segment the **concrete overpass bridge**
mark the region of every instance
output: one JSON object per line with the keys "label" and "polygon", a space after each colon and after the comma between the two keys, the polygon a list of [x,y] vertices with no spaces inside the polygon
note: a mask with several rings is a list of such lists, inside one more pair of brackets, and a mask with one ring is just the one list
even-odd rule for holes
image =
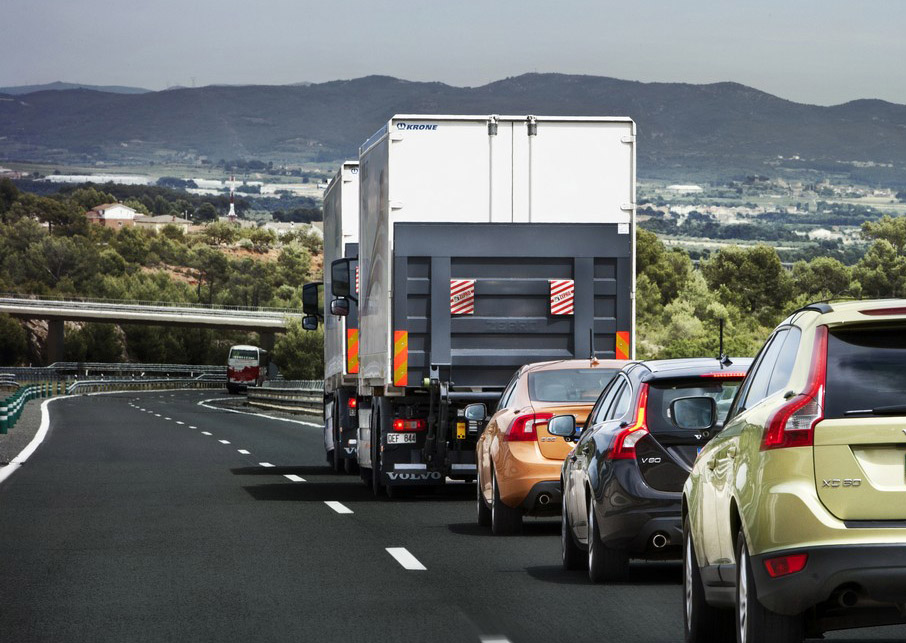
{"label": "concrete overpass bridge", "polygon": [[96,300],[79,298],[44,298],[25,295],[8,295],[0,295],[0,312],[24,319],[40,319],[48,321],[47,359],[51,362],[63,361],[63,322],[68,321],[174,326],[231,330],[240,330],[259,333],[261,346],[267,350],[273,349],[275,333],[286,332],[288,321],[303,317],[300,311],[288,309],[232,307],[226,306],[181,305],[165,302],[138,301]]}

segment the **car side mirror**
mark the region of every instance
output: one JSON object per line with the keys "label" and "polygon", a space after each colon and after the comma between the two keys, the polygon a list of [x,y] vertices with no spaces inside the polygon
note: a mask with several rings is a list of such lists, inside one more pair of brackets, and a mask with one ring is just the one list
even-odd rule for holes
{"label": "car side mirror", "polygon": [[302,320],[302,326],[304,330],[309,331],[315,331],[318,327],[318,320],[317,316],[313,315],[305,315]]}
{"label": "car side mirror", "polygon": [[349,301],[350,300],[343,298],[332,300],[330,307],[330,311],[332,315],[343,317],[348,316],[350,310]]}
{"label": "car side mirror", "polygon": [[672,401],[669,407],[670,417],[674,425],[681,429],[696,430],[702,430],[711,429],[717,423],[717,406],[713,397],[701,396],[678,398]]}
{"label": "car side mirror", "polygon": [[562,437],[570,441],[575,435],[576,431],[576,421],[574,415],[559,415],[552,418],[548,421],[547,431],[551,434]]}
{"label": "car side mirror", "polygon": [[471,421],[481,422],[487,419],[487,406],[483,403],[474,403],[465,407],[464,414],[465,419]]}

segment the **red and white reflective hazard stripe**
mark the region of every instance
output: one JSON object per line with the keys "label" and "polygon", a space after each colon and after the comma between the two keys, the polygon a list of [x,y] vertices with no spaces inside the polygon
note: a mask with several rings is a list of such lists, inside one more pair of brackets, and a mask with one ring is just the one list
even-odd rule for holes
{"label": "red and white reflective hazard stripe", "polygon": [[574,314],[574,280],[549,280],[550,288],[550,313],[553,315],[570,315]]}
{"label": "red and white reflective hazard stripe", "polygon": [[451,314],[456,315],[474,314],[475,279],[459,280],[450,279],[450,306]]}

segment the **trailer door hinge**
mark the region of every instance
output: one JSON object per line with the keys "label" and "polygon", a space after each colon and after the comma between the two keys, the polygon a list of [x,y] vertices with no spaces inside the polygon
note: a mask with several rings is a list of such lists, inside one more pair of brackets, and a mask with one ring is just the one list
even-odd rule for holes
{"label": "trailer door hinge", "polygon": [[398,132],[391,132],[389,138],[391,142],[397,142],[402,141],[404,137],[402,133],[397,131]]}
{"label": "trailer door hinge", "polygon": [[621,142],[624,143],[631,144],[636,142],[636,136],[634,135],[628,135],[621,137]]}
{"label": "trailer door hinge", "polygon": [[636,204],[634,203],[623,203],[620,207],[621,211],[633,212],[636,208]]}
{"label": "trailer door hinge", "polygon": [[390,205],[391,210],[398,210],[403,208],[403,202],[401,201],[390,201],[389,205]]}

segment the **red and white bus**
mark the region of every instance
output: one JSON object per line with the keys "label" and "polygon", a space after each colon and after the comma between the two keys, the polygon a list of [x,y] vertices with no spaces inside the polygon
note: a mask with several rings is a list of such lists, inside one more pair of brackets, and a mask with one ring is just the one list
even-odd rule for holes
{"label": "red and white bus", "polygon": [[249,345],[237,345],[230,348],[227,363],[227,391],[232,394],[245,390],[250,386],[261,385],[266,378],[268,366],[268,352],[258,347]]}

